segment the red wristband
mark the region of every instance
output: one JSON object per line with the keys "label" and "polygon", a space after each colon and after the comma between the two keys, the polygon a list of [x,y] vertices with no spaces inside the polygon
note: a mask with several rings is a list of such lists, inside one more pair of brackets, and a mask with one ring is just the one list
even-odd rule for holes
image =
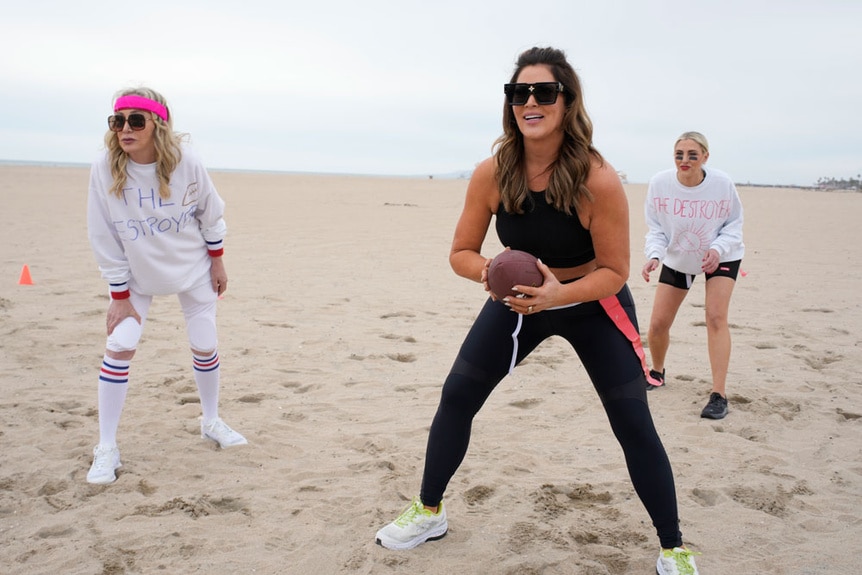
{"label": "red wristband", "polygon": [[224,248],[220,248],[217,250],[208,250],[208,253],[210,257],[219,257],[223,256],[224,252]]}
{"label": "red wristband", "polygon": [[111,292],[111,298],[115,300],[121,300],[128,299],[130,296],[130,292],[127,288],[127,290],[119,292]]}

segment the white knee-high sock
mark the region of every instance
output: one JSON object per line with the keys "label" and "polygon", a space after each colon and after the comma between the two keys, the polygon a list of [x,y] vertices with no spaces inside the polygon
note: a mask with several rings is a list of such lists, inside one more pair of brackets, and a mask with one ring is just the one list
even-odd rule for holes
{"label": "white knee-high sock", "polygon": [[200,397],[202,413],[204,421],[209,421],[218,417],[219,387],[219,377],[220,370],[219,357],[216,349],[211,353],[203,357],[193,353],[193,358],[194,376]]}
{"label": "white knee-high sock", "polygon": [[118,360],[104,355],[99,377],[98,404],[100,439],[101,446],[116,447],[116,435],[128,388],[130,360]]}

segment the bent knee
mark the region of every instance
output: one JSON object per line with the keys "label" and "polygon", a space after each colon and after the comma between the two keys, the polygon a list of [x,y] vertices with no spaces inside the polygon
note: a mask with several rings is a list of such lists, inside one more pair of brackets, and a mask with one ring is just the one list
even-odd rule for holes
{"label": "bent knee", "polygon": [[653,336],[658,335],[663,335],[669,333],[673,321],[672,319],[668,320],[661,318],[652,317],[648,329],[648,333]]}
{"label": "bent knee", "polygon": [[205,352],[209,352],[215,350],[217,346],[217,337],[216,326],[214,320],[210,318],[197,317],[189,320],[187,328],[190,347],[194,350]]}

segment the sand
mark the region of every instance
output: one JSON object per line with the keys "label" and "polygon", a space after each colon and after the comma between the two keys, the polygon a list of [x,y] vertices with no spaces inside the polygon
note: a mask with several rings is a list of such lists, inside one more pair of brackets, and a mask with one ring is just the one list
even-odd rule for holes
{"label": "sand", "polygon": [[[647,514],[632,490],[618,446],[582,367],[562,339],[549,340],[499,386],[475,421],[471,450],[447,491],[450,535],[408,552],[392,552],[374,544],[374,534],[418,493],[427,434],[443,380],[463,337],[486,296],[480,286],[455,276],[447,264],[449,243],[468,182],[454,180],[212,172],[227,206],[226,266],[231,282],[219,309],[222,417],[249,438],[249,445],[222,451],[199,435],[199,409],[179,306],[174,297],[156,298],[131,374],[131,385],[118,437],[124,465],[112,486],[92,486],[84,481],[98,434],[96,400],[97,372],[103,352],[106,293],[86,240],[86,167],[1,166],[0,177],[0,572],[12,574],[286,573],[295,574],[649,574],[659,547]],[[704,575],[751,573],[774,575],[856,574],[862,545],[862,301],[857,294],[862,283],[862,194],[742,187],[747,253],[731,307],[733,349],[728,386],[731,414],[721,422],[698,418],[710,389],[701,277],[680,312],[672,333],[667,387],[649,393],[650,406],[675,471],[683,534]],[[644,334],[656,285],[641,280],[644,185],[626,185],[631,206],[632,286]],[[24,264],[29,267],[34,285],[17,284]],[[500,249],[494,235],[483,250],[490,257]]]}

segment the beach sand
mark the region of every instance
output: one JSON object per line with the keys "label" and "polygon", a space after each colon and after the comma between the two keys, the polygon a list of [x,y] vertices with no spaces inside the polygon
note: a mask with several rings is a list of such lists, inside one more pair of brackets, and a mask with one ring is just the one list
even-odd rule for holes
{"label": "beach sand", "polygon": [[[470,451],[448,489],[449,536],[402,553],[375,546],[375,531],[394,518],[419,490],[427,435],[445,375],[485,295],[481,286],[455,276],[448,266],[448,249],[468,182],[453,180],[219,172],[211,174],[227,205],[226,264],[230,286],[219,306],[222,417],[249,439],[249,446],[221,450],[199,435],[199,407],[179,304],[174,297],[156,298],[132,369],[130,388],[118,438],[124,464],[112,486],[93,486],[84,481],[98,436],[96,388],[105,335],[106,290],[87,243],[85,212],[88,169],[71,167],[1,166],[0,179],[0,572],[11,574],[289,573],[294,574],[647,574],[653,572],[659,544],[646,512],[637,498],[597,397],[573,351],[560,339],[548,340],[501,384],[475,420]],[[720,422],[698,418],[711,386],[703,311],[703,278],[698,278],[673,327],[666,387],[649,393],[650,408],[674,468],[684,539],[694,551],[702,574],[837,575],[858,573],[862,538],[862,257],[862,194],[742,187],[747,254],[731,305],[732,356],[728,385],[731,414]],[[644,185],[626,185],[631,207],[631,287],[637,301],[641,332],[646,333],[655,285],[641,280]],[[483,251],[491,257],[501,249],[492,232]],[[17,284],[24,264],[29,267],[34,285]]]}

